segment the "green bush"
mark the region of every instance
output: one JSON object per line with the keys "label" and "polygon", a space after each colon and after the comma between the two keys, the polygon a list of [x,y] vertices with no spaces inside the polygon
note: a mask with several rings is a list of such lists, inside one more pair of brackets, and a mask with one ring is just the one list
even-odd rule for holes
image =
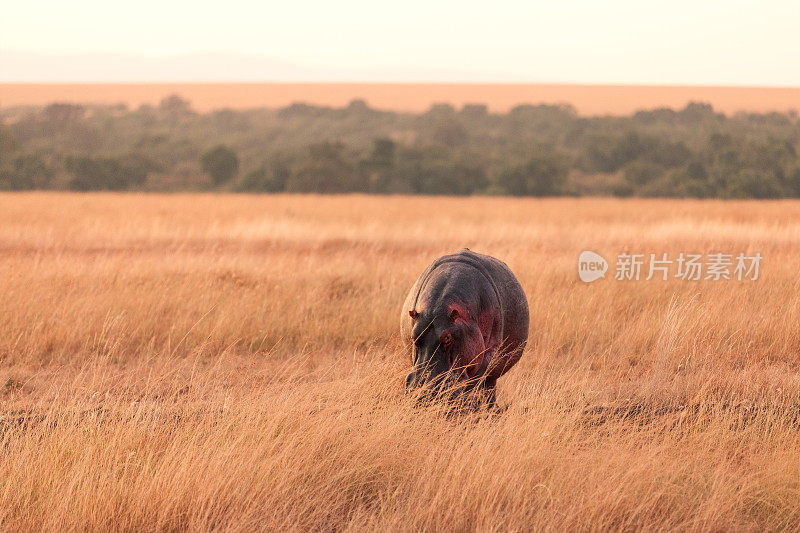
{"label": "green bush", "polygon": [[238,172],[239,164],[239,159],[235,152],[226,146],[222,145],[218,145],[203,153],[200,160],[203,171],[211,177],[215,185],[220,185],[230,181],[235,177]]}
{"label": "green bush", "polygon": [[457,110],[449,104],[438,104],[419,114],[379,111],[358,100],[340,109],[297,103],[282,109],[220,110],[204,114],[194,112],[188,102],[173,94],[154,107],[87,106],[64,103],[0,113],[0,188],[17,190],[66,187],[76,190],[199,190],[215,187],[249,192],[392,193],[452,195],[489,194],[536,196],[596,194],[602,195],[749,198],[800,197],[800,119],[793,113],[742,114],[726,117],[704,103],[691,103],[682,109],[642,110],[628,117],[614,116],[581,117],[568,105],[520,105],[503,114],[491,113],[479,102]]}

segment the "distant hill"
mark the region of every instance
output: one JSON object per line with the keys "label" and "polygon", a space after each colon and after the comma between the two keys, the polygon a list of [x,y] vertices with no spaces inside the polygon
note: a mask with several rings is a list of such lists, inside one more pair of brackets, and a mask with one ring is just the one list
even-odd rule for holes
{"label": "distant hill", "polygon": [[[64,101],[88,104],[107,104],[124,103],[134,108],[144,103],[156,105],[169,94],[180,94],[191,102],[194,109],[203,112],[224,108],[243,109],[263,107],[276,108],[300,102],[323,106],[342,107],[354,99],[364,99],[372,108],[404,112],[424,112],[434,103],[448,103],[458,107],[471,103],[486,104],[490,111],[504,113],[519,104],[569,104],[581,115],[629,115],[639,110],[666,107],[680,109],[693,100],[710,103],[716,111],[731,114],[741,111],[758,113],[800,111],[800,88],[570,85],[528,84],[356,83],[168,83],[146,84],[46,84],[0,83],[0,106],[43,105],[56,101]],[[231,72],[241,72],[247,64],[230,65]],[[215,65],[224,64],[224,58],[217,58],[209,68],[210,73]],[[293,70],[282,67],[284,75]]]}

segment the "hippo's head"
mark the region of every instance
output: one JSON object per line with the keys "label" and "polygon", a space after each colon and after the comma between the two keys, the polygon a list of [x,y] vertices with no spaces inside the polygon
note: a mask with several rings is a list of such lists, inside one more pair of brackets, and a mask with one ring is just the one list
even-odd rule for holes
{"label": "hippo's head", "polygon": [[427,396],[452,395],[469,390],[477,383],[488,359],[482,334],[475,320],[460,306],[451,306],[438,313],[429,313],[412,309],[409,313],[412,322],[411,335],[413,369],[406,379],[406,392],[417,390]]}

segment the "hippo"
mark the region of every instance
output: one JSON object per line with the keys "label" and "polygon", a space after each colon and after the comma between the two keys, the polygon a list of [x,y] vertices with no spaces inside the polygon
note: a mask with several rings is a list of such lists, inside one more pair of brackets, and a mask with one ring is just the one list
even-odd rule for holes
{"label": "hippo", "polygon": [[468,393],[476,393],[471,398],[494,405],[496,380],[514,366],[520,358],[527,342],[529,326],[529,306],[521,284],[505,263],[493,257],[465,249],[440,257],[428,266],[410,289],[401,313],[401,335],[411,356],[412,368],[406,379],[406,392],[418,392],[423,399],[442,398],[453,400],[466,398]]}

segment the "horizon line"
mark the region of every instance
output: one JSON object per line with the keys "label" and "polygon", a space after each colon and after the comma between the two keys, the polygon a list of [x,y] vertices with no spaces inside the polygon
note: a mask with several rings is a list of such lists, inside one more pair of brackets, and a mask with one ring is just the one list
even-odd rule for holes
{"label": "horizon line", "polygon": [[579,115],[628,115],[637,111],[661,108],[681,109],[689,102],[710,103],[716,111],[731,114],[739,112],[800,112],[800,87],[720,86],[605,84],[455,82],[136,82],[14,83],[0,82],[0,106],[9,107],[66,102],[103,105],[124,103],[132,108],[143,104],[156,105],[164,98],[176,94],[189,101],[194,109],[201,112],[224,109],[278,108],[300,102],[318,106],[343,107],[355,100],[364,100],[371,108],[407,112],[424,112],[434,104],[447,103],[457,107],[467,104],[484,104],[491,112],[504,112],[519,105],[530,104],[571,105]]}
{"label": "horizon line", "polygon": [[179,80],[89,80],[45,81],[36,80],[25,81],[0,79],[0,85],[165,85],[433,85],[518,86],[554,86],[600,87],[623,88],[629,87],[638,88],[688,88],[725,89],[800,89],[800,85],[765,85],[743,84],[689,84],[685,83],[595,82],[524,81],[430,81],[420,80],[379,81],[363,80],[357,81],[343,80]]}

